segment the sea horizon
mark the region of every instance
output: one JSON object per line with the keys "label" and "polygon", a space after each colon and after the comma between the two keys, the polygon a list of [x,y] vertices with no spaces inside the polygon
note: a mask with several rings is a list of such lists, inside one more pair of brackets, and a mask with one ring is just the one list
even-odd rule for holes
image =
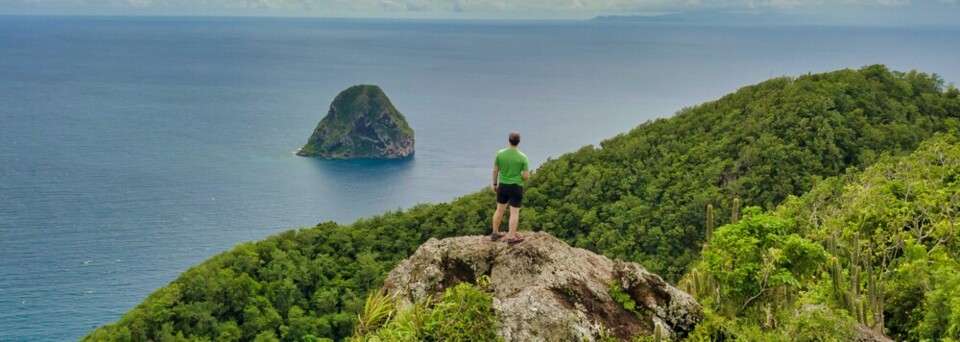
{"label": "sea horizon", "polygon": [[597,21],[601,17],[618,17],[631,18],[656,17],[643,15],[600,15],[592,17],[578,18],[501,18],[494,17],[486,18],[428,17],[383,17],[284,15],[243,15],[229,14],[225,15],[205,14],[38,14],[0,13],[0,17],[10,17],[115,19],[221,19],[225,20],[234,19],[345,21],[392,22],[477,23],[481,24],[502,23],[588,23],[597,25],[654,26],[702,27],[802,27],[845,28],[930,29],[943,29],[960,28],[960,23],[936,23],[926,24],[904,23],[883,23],[805,22],[800,21],[779,23],[761,22],[709,22],[653,21],[633,21],[625,20]]}

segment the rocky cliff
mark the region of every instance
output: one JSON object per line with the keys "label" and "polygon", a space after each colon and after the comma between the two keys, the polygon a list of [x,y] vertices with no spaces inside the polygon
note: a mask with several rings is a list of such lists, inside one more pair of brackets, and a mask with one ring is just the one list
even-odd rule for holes
{"label": "rocky cliff", "polygon": [[343,91],[333,101],[327,114],[319,123],[308,141],[296,154],[303,156],[312,156],[325,158],[342,159],[374,158],[381,159],[396,159],[409,157],[415,152],[414,132],[407,123],[405,117],[396,109],[383,91],[376,85],[357,85]]}
{"label": "rocky cliff", "polygon": [[[666,283],[658,276],[648,272],[639,264],[609,259],[586,250],[572,247],[547,233],[525,233],[526,241],[515,245],[492,241],[482,236],[469,236],[427,241],[409,258],[401,262],[386,278],[383,288],[387,293],[398,297],[403,305],[409,305],[443,293],[444,289],[462,282],[473,282],[484,274],[490,278],[490,288],[493,293],[493,308],[499,320],[499,335],[507,341],[593,341],[605,333],[624,340],[639,334],[650,335],[658,324],[667,336],[686,336],[702,318],[702,308],[690,296]],[[614,284],[637,304],[632,312],[610,295]]]}

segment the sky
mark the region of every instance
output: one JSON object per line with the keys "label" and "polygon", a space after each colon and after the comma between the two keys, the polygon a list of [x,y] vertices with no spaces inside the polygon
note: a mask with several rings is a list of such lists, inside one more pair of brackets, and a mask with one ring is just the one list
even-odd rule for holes
{"label": "sky", "polygon": [[486,19],[589,19],[599,15],[658,15],[690,12],[733,13],[760,16],[769,15],[802,17],[821,23],[886,23],[911,25],[920,24],[957,24],[960,20],[960,0],[0,0],[0,14],[29,15],[162,15],[195,16],[290,16],[313,17]]}

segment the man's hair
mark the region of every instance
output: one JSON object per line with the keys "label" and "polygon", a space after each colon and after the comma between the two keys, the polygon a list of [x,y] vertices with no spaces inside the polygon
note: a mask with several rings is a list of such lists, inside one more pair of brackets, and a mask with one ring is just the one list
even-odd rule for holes
{"label": "man's hair", "polygon": [[509,143],[513,146],[518,146],[520,142],[520,135],[518,132],[514,131],[509,134],[509,139],[508,137]]}

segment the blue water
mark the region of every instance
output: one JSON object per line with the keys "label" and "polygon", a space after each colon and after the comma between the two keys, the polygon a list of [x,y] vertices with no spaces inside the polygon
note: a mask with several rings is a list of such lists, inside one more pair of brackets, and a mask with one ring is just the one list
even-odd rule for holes
{"label": "blue water", "polygon": [[[281,19],[0,17],[0,341],[72,340],[114,320],[189,267],[242,241],[261,239],[278,232],[331,220],[343,223],[416,204],[446,201],[488,185],[492,153],[505,145],[508,131],[522,131],[522,147],[534,164],[629,130],[648,119],[658,118],[768,78],[882,63],[896,69],[936,72],[949,82],[960,80],[960,28],[764,27],[690,27],[574,22],[473,22]],[[398,162],[316,160],[294,156],[339,91],[358,83],[380,84],[416,131],[416,158]]]}

